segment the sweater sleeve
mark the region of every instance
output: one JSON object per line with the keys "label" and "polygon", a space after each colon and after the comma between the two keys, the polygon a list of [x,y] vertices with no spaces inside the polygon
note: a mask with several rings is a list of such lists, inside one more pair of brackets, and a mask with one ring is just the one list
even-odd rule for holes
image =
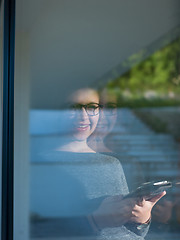
{"label": "sweater sleeve", "polygon": [[[144,239],[149,229],[150,222],[149,224],[142,224],[142,225],[134,223],[129,223],[118,227],[110,228],[106,228],[101,230],[100,235],[102,239],[129,239],[133,240],[138,239]],[[116,171],[113,171],[114,175],[112,173],[112,178],[114,178],[116,179],[117,189],[116,195],[120,194],[121,195],[125,195],[129,193],[129,191],[126,179],[122,166],[120,162],[117,158],[110,156],[108,157],[111,158],[115,164],[116,168]],[[111,195],[110,193],[109,196]],[[118,173],[117,172],[118,169]]]}

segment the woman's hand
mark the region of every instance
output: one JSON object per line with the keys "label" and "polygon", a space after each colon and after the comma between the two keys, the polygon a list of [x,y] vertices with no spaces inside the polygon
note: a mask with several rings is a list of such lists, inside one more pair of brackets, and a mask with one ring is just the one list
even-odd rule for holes
{"label": "woman's hand", "polygon": [[142,224],[146,222],[150,219],[151,215],[151,211],[153,207],[156,203],[158,201],[167,193],[165,192],[162,193],[154,197],[149,200],[142,199],[142,201],[140,201],[136,198],[129,198],[123,199],[123,197],[121,196],[116,196],[108,197],[102,201],[101,205],[100,206],[93,214],[93,218],[97,225],[99,229],[101,229],[107,227],[115,227],[120,226],[128,222],[134,222]]}
{"label": "woman's hand", "polygon": [[131,198],[127,199],[123,199],[123,197],[121,196],[111,196],[113,197],[108,197],[102,201],[101,205],[100,206],[93,214],[93,219],[95,220],[96,224],[100,230],[101,229],[107,227],[116,227],[124,224],[129,221],[132,216],[132,210],[136,203],[136,200]]}
{"label": "woman's hand", "polygon": [[146,223],[151,217],[151,212],[153,207],[166,193],[165,191],[148,200],[143,199],[135,204],[134,208],[132,210],[132,216],[130,220],[131,222],[135,222],[141,224]]}

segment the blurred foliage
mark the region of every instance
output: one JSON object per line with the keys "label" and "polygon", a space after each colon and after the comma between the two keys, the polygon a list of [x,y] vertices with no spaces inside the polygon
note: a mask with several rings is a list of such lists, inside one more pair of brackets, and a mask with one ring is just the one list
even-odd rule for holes
{"label": "blurred foliage", "polygon": [[[107,88],[113,92],[117,96],[119,100],[120,106],[126,106],[126,104],[134,106],[133,102],[140,106],[169,106],[180,105],[180,38],[163,48],[157,51],[145,60],[133,66],[129,71],[115,79],[110,81],[107,85]],[[133,55],[133,59],[139,59],[139,53]],[[132,61],[131,56],[128,61]]]}
{"label": "blurred foliage", "polygon": [[168,98],[164,99],[160,98],[147,99],[143,97],[136,98],[126,99],[119,97],[118,96],[117,105],[119,108],[126,107],[133,109],[137,108],[152,107],[163,107],[180,106],[180,99],[172,99]]}

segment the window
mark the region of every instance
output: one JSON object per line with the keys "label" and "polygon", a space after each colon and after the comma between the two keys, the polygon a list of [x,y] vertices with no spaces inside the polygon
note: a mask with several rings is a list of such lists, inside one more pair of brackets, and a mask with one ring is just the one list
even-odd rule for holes
{"label": "window", "polygon": [[[20,240],[31,239],[92,239],[96,238],[104,239],[128,236],[128,239],[139,239],[139,235],[146,239],[178,239],[180,234],[179,229],[179,119],[179,72],[180,54],[179,39],[180,35],[179,24],[179,1],[160,0],[156,3],[139,1],[88,1],[38,0],[34,1],[16,0],[14,99],[14,239]],[[155,198],[146,193],[144,204],[154,205],[151,220],[149,210],[141,214],[137,209],[142,208],[142,197],[122,197],[148,181],[166,181],[173,185],[166,193],[160,192],[162,199],[155,204]],[[133,217],[128,216],[133,209]]]}

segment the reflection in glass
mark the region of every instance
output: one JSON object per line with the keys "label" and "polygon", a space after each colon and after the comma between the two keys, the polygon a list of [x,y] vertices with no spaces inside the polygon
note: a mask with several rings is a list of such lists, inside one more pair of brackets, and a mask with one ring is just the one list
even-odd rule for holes
{"label": "reflection in glass", "polygon": [[[106,155],[93,150],[88,144],[88,139],[94,132],[99,131],[98,127],[99,122],[104,107],[100,100],[98,93],[92,89],[87,88],[78,90],[69,96],[67,101],[71,103],[70,106],[80,106],[75,110],[71,108],[60,115],[59,121],[61,129],[64,129],[63,134],[59,134],[56,142],[57,146],[48,151],[45,146],[43,151],[39,152],[36,159],[31,167],[31,196],[30,200],[32,213],[31,220],[31,227],[32,237],[39,233],[43,237],[49,235],[52,237],[71,237],[76,236],[105,238],[115,236],[127,237],[134,239],[145,236],[148,230],[152,208],[160,198],[164,196],[166,192],[163,192],[158,195],[147,200],[146,199],[129,197],[125,199],[122,197],[128,193],[128,188],[122,167],[120,161],[112,155]],[[90,104],[95,106],[96,111],[93,115],[88,113],[87,108]],[[114,107],[115,103],[111,104],[111,113],[113,108],[114,122],[109,130],[111,130],[115,122],[116,116]],[[38,146],[42,143],[40,138]],[[51,196],[51,201],[48,197]]]}
{"label": "reflection in glass", "polygon": [[[177,11],[179,5],[177,1],[140,2],[124,1],[58,1],[25,1],[16,0],[16,21],[15,108],[15,240],[56,238],[61,239],[144,239],[172,239],[179,238],[179,204],[178,173],[179,161],[178,157],[179,101],[179,56],[179,40],[173,42],[179,35]],[[143,214],[139,214],[139,209],[143,210],[147,203],[141,199],[123,199],[123,195],[135,189],[141,184],[148,181],[161,181],[168,180],[173,182],[173,189],[168,189],[165,196],[153,207],[151,220],[150,214],[154,199],[149,200],[150,209]],[[167,45],[172,42],[172,46]]]}

